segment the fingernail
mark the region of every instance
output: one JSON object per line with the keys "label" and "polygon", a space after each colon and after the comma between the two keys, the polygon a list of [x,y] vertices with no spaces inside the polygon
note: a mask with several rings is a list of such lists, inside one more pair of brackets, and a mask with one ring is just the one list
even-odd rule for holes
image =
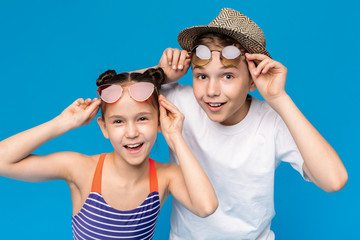
{"label": "fingernail", "polygon": [[176,65],[174,65],[173,64],[172,69],[176,70]]}
{"label": "fingernail", "polygon": [[178,68],[181,69],[184,67],[181,65],[179,65]]}

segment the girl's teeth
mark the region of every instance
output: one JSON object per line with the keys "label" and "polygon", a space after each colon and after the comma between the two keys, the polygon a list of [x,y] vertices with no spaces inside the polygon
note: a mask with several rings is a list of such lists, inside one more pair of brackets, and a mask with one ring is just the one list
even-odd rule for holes
{"label": "girl's teeth", "polygon": [[139,144],[135,144],[131,145],[127,145],[127,147],[134,148],[138,147],[139,146],[141,145]]}

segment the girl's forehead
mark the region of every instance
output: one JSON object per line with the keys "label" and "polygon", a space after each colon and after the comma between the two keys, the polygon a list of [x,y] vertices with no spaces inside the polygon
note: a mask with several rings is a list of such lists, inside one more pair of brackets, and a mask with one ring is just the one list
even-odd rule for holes
{"label": "girl's forehead", "polygon": [[130,117],[138,114],[144,112],[153,113],[157,114],[156,110],[150,102],[149,100],[142,102],[138,102],[131,98],[129,92],[126,87],[124,90],[122,95],[118,101],[114,103],[107,104],[107,109],[105,115],[105,117],[107,117],[115,114],[118,115],[126,116]]}

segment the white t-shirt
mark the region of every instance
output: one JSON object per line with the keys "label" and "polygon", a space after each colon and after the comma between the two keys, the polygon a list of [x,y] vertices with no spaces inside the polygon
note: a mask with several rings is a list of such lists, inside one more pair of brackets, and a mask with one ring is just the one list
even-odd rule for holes
{"label": "white t-shirt", "polygon": [[[170,239],[174,240],[183,239],[189,240],[216,239],[246,239],[271,240],[275,238],[273,233],[270,229],[271,221],[275,214],[274,205],[274,174],[281,161],[288,162],[302,175],[304,175],[302,168],[303,160],[293,139],[281,117],[266,103],[252,97],[250,108],[246,117],[238,124],[231,126],[224,126],[210,120],[197,102],[194,96],[192,86],[183,86],[178,83],[163,85],[162,92],[170,101],[174,103],[185,116],[183,128],[183,135],[190,148],[200,163],[212,183],[217,195],[219,203],[218,209],[210,217],[202,218],[195,215],[182,206],[179,202],[173,199],[171,221]],[[178,163],[174,154],[170,150],[170,161]]]}

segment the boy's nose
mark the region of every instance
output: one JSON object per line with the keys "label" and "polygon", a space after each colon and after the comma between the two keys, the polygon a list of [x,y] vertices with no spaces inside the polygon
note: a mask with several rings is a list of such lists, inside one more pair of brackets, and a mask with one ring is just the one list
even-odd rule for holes
{"label": "boy's nose", "polygon": [[212,79],[208,82],[207,91],[207,96],[210,97],[215,97],[220,95],[221,91],[220,85],[218,80],[214,79]]}
{"label": "boy's nose", "polygon": [[139,134],[138,128],[137,127],[135,123],[128,123],[126,127],[126,131],[125,136],[128,138],[136,138]]}

